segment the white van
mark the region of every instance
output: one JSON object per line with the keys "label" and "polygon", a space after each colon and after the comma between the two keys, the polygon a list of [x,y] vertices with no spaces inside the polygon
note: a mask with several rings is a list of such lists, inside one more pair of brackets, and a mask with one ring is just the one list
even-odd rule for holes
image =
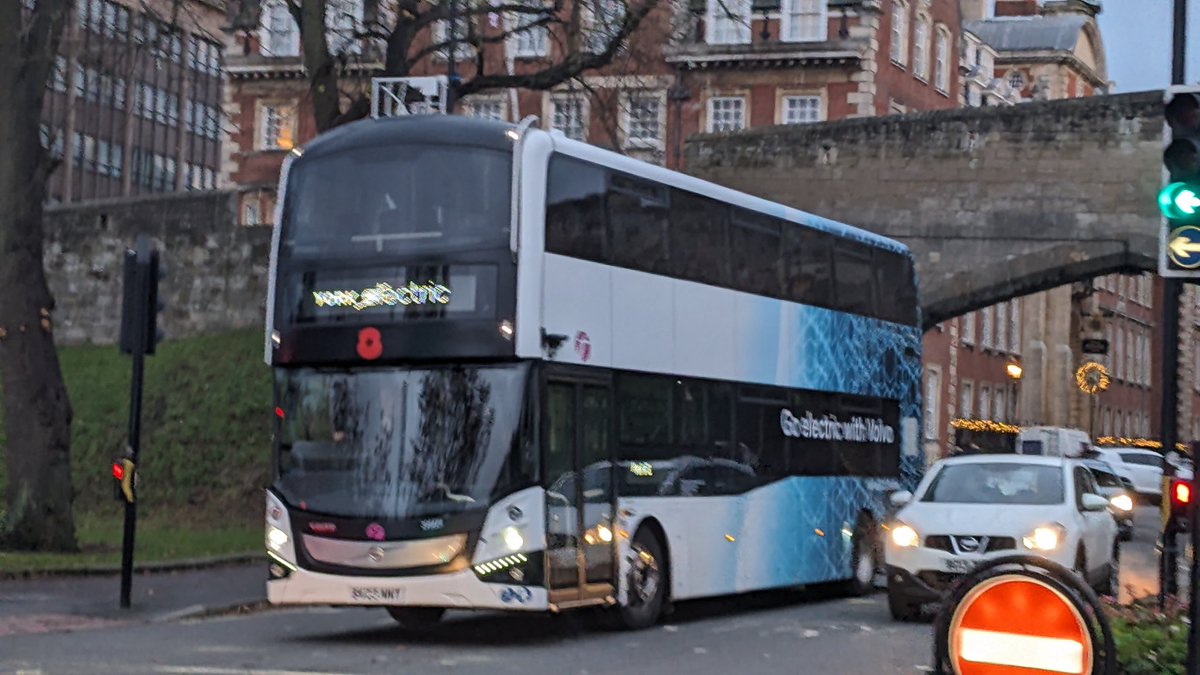
{"label": "white van", "polygon": [[1081,430],[1062,427],[1043,426],[1023,427],[1017,438],[1016,449],[1018,454],[1058,457],[1080,457],[1091,448],[1091,441],[1087,433]]}

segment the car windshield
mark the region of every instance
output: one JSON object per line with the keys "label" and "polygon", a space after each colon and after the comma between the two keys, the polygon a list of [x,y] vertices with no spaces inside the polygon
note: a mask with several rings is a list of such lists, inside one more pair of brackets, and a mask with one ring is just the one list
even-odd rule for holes
{"label": "car windshield", "polygon": [[1065,498],[1062,468],[1057,466],[1010,463],[970,463],[943,466],[926,489],[921,501],[939,503],[1012,504],[1046,505],[1063,503]]}
{"label": "car windshield", "polygon": [[356,372],[307,370],[277,370],[279,444],[277,489],[288,502],[312,512],[345,517],[402,518],[486,509],[490,498],[532,481],[536,463],[524,452],[520,434],[527,366],[514,364],[505,366],[373,370]]}
{"label": "car windshield", "polygon": [[1089,465],[1089,469],[1095,478],[1098,485],[1102,488],[1124,488],[1123,484],[1119,478],[1114,474],[1102,468]]}

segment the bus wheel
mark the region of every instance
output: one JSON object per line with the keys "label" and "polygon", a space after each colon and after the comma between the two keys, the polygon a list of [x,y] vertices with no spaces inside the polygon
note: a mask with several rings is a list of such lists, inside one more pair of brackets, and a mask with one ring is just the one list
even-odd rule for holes
{"label": "bus wheel", "polygon": [[391,617],[405,630],[419,630],[431,627],[439,622],[445,613],[445,608],[417,607],[404,607],[390,606],[386,608]]}
{"label": "bus wheel", "polygon": [[872,521],[868,518],[860,516],[852,537],[851,546],[851,568],[852,576],[844,585],[847,594],[859,596],[871,593],[874,589],[875,574],[879,567],[879,551],[875,535],[875,527]]}
{"label": "bus wheel", "polygon": [[647,527],[639,528],[630,546],[634,557],[629,570],[628,583],[627,603],[619,608],[621,625],[625,628],[633,630],[645,628],[655,624],[658,620],[664,604],[667,583],[666,566],[667,562],[662,545],[657,535]]}

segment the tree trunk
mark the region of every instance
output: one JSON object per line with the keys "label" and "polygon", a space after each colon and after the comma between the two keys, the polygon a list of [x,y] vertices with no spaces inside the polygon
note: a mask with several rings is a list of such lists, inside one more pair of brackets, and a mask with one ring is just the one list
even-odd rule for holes
{"label": "tree trunk", "polygon": [[71,507],[73,498],[69,454],[71,412],[53,339],[51,313],[53,305],[43,266],[43,209],[49,158],[39,142],[39,124],[46,81],[68,11],[68,0],[38,0],[36,13],[24,16],[20,2],[0,1],[0,88],[6,99],[0,107],[0,206],[0,334],[0,381],[3,391],[7,465],[7,510],[0,533],[0,543],[11,548],[68,551],[77,549]]}
{"label": "tree trunk", "polygon": [[304,67],[309,75],[309,83],[315,121],[318,133],[322,133],[336,126],[341,115],[341,105],[335,59],[330,55],[325,29],[326,0],[301,0],[300,15],[297,22],[300,27]]}

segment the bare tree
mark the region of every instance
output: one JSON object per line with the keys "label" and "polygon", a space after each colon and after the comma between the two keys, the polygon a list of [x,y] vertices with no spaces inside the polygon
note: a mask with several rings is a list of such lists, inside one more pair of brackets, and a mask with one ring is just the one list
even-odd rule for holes
{"label": "bare tree", "polygon": [[0,345],[0,382],[3,386],[4,419],[7,438],[7,510],[0,538],[5,547],[63,551],[77,549],[71,508],[73,495],[69,459],[71,410],[54,343],[52,317],[54,302],[48,287],[43,262],[43,207],[47,178],[56,166],[40,142],[39,126],[45,90],[69,12],[70,0],[10,0],[0,3],[0,90],[6,94],[0,109],[0,223]]}
{"label": "bare tree", "polygon": [[[456,97],[509,88],[547,90],[610,63],[660,0],[433,0],[365,0],[362,27],[356,39],[382,43],[381,76],[409,76],[436,55],[446,55],[452,48],[461,65],[454,93]],[[335,49],[328,38],[329,17],[343,8],[342,0],[284,0],[300,31],[302,57],[308,80],[316,126],[320,132],[369,114],[369,102],[366,92],[342,86],[356,57],[345,50]],[[510,41],[544,33],[552,46],[546,56],[515,69],[504,51]],[[246,31],[255,26],[264,0],[240,0],[231,7],[231,26]]]}

